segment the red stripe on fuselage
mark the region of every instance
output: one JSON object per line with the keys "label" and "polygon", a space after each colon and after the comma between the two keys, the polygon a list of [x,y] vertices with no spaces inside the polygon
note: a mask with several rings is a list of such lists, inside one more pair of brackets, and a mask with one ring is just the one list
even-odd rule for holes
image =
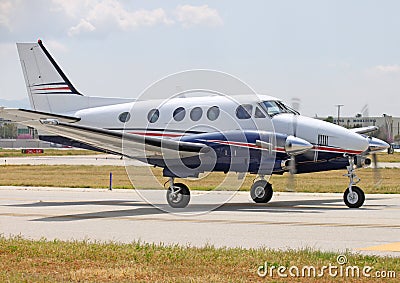
{"label": "red stripe on fuselage", "polygon": [[[319,151],[331,152],[338,153],[359,154],[361,154],[363,151],[350,150],[337,148],[328,147],[320,146],[314,146],[313,149]],[[256,149],[260,149],[261,147],[255,144],[228,141],[214,140],[208,140],[208,142],[212,142],[227,145],[234,145],[239,146],[252,148]],[[277,148],[279,147],[275,148],[275,151],[281,152],[285,152],[285,148]]]}
{"label": "red stripe on fuselage", "polygon": [[177,134],[161,133],[157,133],[141,132],[128,132],[131,134],[141,135],[146,136],[163,137],[179,137],[184,136],[181,134]]}
{"label": "red stripe on fuselage", "polygon": [[314,146],[314,150],[315,149],[318,151],[324,151],[333,152],[342,153],[357,154],[355,155],[360,154],[364,151],[362,151],[350,150],[338,148],[334,148],[322,146]]}
{"label": "red stripe on fuselage", "polygon": [[45,88],[38,88],[34,90],[70,90],[70,88],[68,87],[47,87]]}

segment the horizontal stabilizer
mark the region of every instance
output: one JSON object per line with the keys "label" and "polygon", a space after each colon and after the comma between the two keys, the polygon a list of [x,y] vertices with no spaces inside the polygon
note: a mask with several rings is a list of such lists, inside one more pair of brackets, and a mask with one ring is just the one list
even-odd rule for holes
{"label": "horizontal stabilizer", "polygon": [[61,115],[44,112],[25,109],[2,108],[0,108],[0,117],[4,119],[23,124],[26,124],[23,122],[36,121],[46,119],[56,119],[61,122],[76,122],[80,121],[80,118],[76,117]]}

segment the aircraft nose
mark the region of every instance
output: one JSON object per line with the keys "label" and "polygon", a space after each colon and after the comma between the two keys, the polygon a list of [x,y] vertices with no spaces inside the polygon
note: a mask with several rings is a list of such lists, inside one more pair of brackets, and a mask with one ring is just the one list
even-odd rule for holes
{"label": "aircraft nose", "polygon": [[368,150],[370,152],[376,152],[386,150],[390,147],[390,145],[384,141],[381,140],[376,138],[370,137],[367,138],[368,140],[369,145]]}
{"label": "aircraft nose", "polygon": [[364,152],[368,150],[369,144],[367,140],[361,135],[356,133],[352,133],[352,138],[348,140],[351,141],[352,147],[357,151]]}

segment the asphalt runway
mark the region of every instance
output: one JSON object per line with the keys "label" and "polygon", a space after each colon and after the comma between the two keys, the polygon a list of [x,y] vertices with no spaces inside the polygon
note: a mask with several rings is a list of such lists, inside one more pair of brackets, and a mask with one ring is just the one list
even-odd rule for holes
{"label": "asphalt runway", "polygon": [[[146,242],[198,246],[209,244],[219,247],[243,247],[247,248],[266,247],[277,249],[313,248],[328,251],[342,252],[348,250],[365,254],[400,256],[400,195],[368,195],[365,205],[360,209],[349,209],[344,205],[341,194],[275,193],[270,204],[255,204],[250,201],[248,192],[239,192],[227,203],[212,212],[203,213],[227,196],[228,192],[209,192],[200,204],[195,197],[203,192],[192,191],[192,201],[188,208],[177,214],[166,213],[143,201],[135,190],[116,190],[49,188],[0,187],[0,233],[6,236],[17,235],[35,239],[45,237],[49,239],[78,240],[84,239],[106,241],[131,242],[137,240]],[[161,208],[166,207],[165,191],[147,191]]]}

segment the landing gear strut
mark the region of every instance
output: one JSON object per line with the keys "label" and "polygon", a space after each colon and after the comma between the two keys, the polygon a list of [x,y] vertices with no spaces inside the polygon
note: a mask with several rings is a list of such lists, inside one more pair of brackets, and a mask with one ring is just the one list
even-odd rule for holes
{"label": "landing gear strut", "polygon": [[354,167],[354,156],[350,156],[348,157],[349,161],[349,166],[347,166],[348,173],[343,176],[345,176],[349,177],[349,185],[345,192],[343,196],[345,204],[350,208],[358,208],[362,206],[365,200],[365,195],[363,191],[358,186],[354,186],[359,182],[360,182],[360,178],[356,175]]}
{"label": "landing gear strut", "polygon": [[273,195],[273,191],[272,186],[270,183],[263,179],[262,179],[253,183],[250,190],[250,194],[253,201],[257,203],[266,203],[270,201]]}
{"label": "landing gear strut", "polygon": [[174,178],[170,178],[170,186],[167,191],[167,196],[166,194],[168,204],[173,208],[185,208],[188,204],[190,201],[190,191],[188,187],[184,184],[180,183],[174,183]]}

